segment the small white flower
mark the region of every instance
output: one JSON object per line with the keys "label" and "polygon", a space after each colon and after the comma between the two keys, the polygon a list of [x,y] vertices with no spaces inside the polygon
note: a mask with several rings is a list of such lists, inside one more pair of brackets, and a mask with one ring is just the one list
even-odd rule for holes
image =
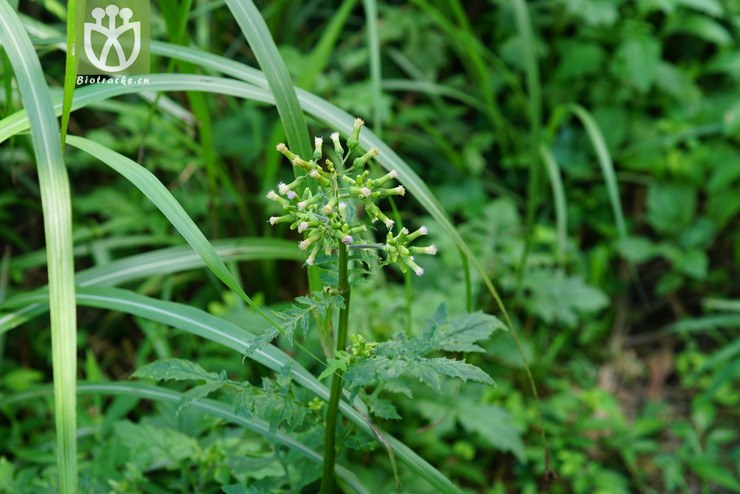
{"label": "small white flower", "polygon": [[304,251],[309,247],[310,243],[311,243],[309,239],[306,239],[298,243],[300,249]]}
{"label": "small white flower", "polygon": [[342,242],[346,245],[350,245],[353,243],[353,239],[352,236],[348,235],[347,235],[342,238]]}
{"label": "small white flower", "polygon": [[278,217],[274,216],[272,216],[269,218],[269,222],[272,226],[273,225],[277,224],[279,220]]}
{"label": "small white flower", "polygon": [[282,152],[286,151],[287,149],[286,145],[283,143],[279,143],[278,145],[277,143],[276,149],[277,151]]}
{"label": "small white flower", "polygon": [[295,192],[291,190],[287,192],[287,197],[291,200],[295,199],[297,196],[296,192]]}
{"label": "small white flower", "polygon": [[391,170],[390,174],[392,178],[396,178],[398,177],[398,173],[397,170],[393,169],[395,170]]}
{"label": "small white flower", "polygon": [[309,256],[306,260],[306,264],[310,266],[312,266],[313,265],[315,260],[315,256],[311,255],[313,256]]}
{"label": "small white flower", "polygon": [[385,226],[390,230],[393,226],[395,222],[394,221],[390,219],[386,219],[384,222]]}
{"label": "small white flower", "polygon": [[270,190],[267,195],[266,197],[269,199],[274,201],[278,199],[280,197],[272,190]]}
{"label": "small white flower", "polygon": [[424,269],[420,267],[417,267],[415,270],[415,274],[420,277],[424,274]]}
{"label": "small white flower", "polygon": [[421,226],[418,231],[422,235],[427,235],[428,233],[429,232],[427,227],[425,226]]}
{"label": "small white flower", "polygon": [[278,185],[278,190],[281,195],[286,195],[290,190],[286,184],[282,182],[279,182]]}
{"label": "small white flower", "polygon": [[431,245],[425,248],[425,253],[431,255],[436,255],[438,251],[437,247],[435,245]]}
{"label": "small white flower", "polygon": [[362,187],[360,190],[361,194],[365,197],[370,197],[371,193],[372,193],[371,189],[366,187]]}
{"label": "small white flower", "polygon": [[337,132],[333,132],[330,136],[330,137],[332,140],[336,140],[339,139],[339,133]]}
{"label": "small white flower", "polygon": [[298,209],[301,210],[305,209],[306,205],[306,201],[302,201],[297,204]]}
{"label": "small white flower", "polygon": [[304,221],[300,223],[297,230],[300,234],[301,233],[308,229],[309,226],[307,222],[305,221]]}
{"label": "small white flower", "polygon": [[315,146],[319,147],[323,145],[323,139],[320,137],[315,137],[314,142]]}
{"label": "small white flower", "polygon": [[409,234],[409,230],[405,227],[401,229],[400,233],[405,234],[403,235],[407,235]]}
{"label": "small white flower", "polygon": [[405,195],[405,188],[402,186],[400,185],[393,189],[391,189],[395,194],[403,196]]}

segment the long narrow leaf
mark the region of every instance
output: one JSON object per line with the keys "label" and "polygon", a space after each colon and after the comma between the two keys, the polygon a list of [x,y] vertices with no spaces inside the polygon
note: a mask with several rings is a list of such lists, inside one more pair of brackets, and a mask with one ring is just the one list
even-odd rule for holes
{"label": "long narrow leaf", "polygon": [[567,240],[567,211],[565,194],[560,169],[555,158],[550,150],[543,145],[540,145],[540,154],[550,180],[555,210],[557,230],[557,258],[561,267],[564,265],[566,244]]}
{"label": "long narrow leaf", "polygon": [[380,45],[378,27],[378,6],[376,0],[363,0],[363,4],[366,20],[366,27],[368,35],[368,51],[369,49],[371,91],[373,106],[373,130],[379,137],[382,136],[382,123],[381,119],[382,101],[382,91],[381,82],[382,78],[380,54]]}
{"label": "long narrow leaf", "polygon": [[[197,268],[206,267],[204,260],[189,246],[179,246],[158,250],[113,261],[107,264],[86,269],[75,274],[75,282],[80,286],[112,286],[152,276],[171,274]],[[268,259],[303,260],[303,256],[294,243],[281,240],[261,238],[257,239],[232,239],[216,240],[212,244],[218,256],[225,261],[240,261]],[[0,335],[43,313],[48,310],[48,304],[35,302],[22,302],[29,294],[17,295],[4,304],[0,304],[0,310],[10,306],[17,309],[4,313],[0,313]]]}
{"label": "long narrow leaf", "polygon": [[87,139],[75,136],[68,136],[68,143],[94,156],[121,174],[146,195],[149,200],[155,204],[201,257],[212,272],[232,290],[238,294],[244,301],[276,326],[277,325],[246,293],[218,255],[204,235],[178,202],[161,182],[149,171],[135,162],[104,146]]}
{"label": "long narrow leaf", "polygon": [[226,0],[226,3],[243,32],[263,72],[273,95],[275,103],[281,118],[289,145],[296,153],[302,156],[310,156],[311,152],[307,125],[286,65],[281,56],[265,22],[252,0]]}
{"label": "long narrow leaf", "polygon": [[44,219],[49,285],[49,300],[51,311],[52,354],[55,402],[55,420],[57,436],[57,461],[59,472],[59,492],[72,494],[76,492],[77,480],[76,449],[76,396],[74,391],[76,378],[76,320],[71,208],[69,183],[61,152],[60,131],[51,102],[51,98],[38,57],[21,22],[6,0],[0,0],[0,41],[5,49],[15,73],[24,106],[30,117],[31,137],[36,159]]}

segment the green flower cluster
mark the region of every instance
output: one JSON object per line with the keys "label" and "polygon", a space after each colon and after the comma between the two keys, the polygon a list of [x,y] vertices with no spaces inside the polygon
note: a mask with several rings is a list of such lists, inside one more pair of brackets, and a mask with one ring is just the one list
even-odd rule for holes
{"label": "green flower cluster", "polygon": [[[416,239],[428,233],[428,229],[423,226],[411,233],[404,227],[394,236],[392,231],[394,223],[377,205],[378,200],[393,196],[405,196],[405,189],[401,184],[391,188],[390,184],[399,174],[394,170],[378,178],[370,178],[370,171],[365,168],[369,161],[378,154],[378,149],[374,147],[348,164],[348,160],[359,144],[359,134],[364,122],[358,118],[354,122],[353,132],[346,142],[347,150],[343,148],[337,132],[330,135],[336,156],[325,159],[322,166],[320,162],[323,157],[323,139],[316,137],[313,157],[308,161],[290,151],[284,143],[278,144],[276,149],[288,158],[294,166],[300,168],[304,172],[290,183],[278,183],[278,192],[272,190],[267,194],[267,198],[281,205],[286,214],[270,217],[269,224],[289,223],[291,228],[304,235],[299,245],[300,249],[309,252],[306,264],[313,265],[317,255],[323,250],[328,256],[340,242],[352,248],[373,248],[387,252],[387,263],[395,263],[405,272],[409,267],[420,277],[425,271],[415,263],[414,254],[437,254],[436,246],[416,247],[408,245]],[[373,224],[379,220],[389,229],[385,244],[359,244],[355,241],[367,230],[367,226],[357,221],[349,212],[348,203],[358,210],[362,209]],[[311,187],[309,181],[315,182],[316,187]]]}

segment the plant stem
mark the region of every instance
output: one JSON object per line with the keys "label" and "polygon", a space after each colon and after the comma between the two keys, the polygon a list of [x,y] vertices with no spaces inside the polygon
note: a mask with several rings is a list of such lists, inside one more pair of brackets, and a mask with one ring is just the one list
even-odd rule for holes
{"label": "plant stem", "polygon": [[[334,492],[334,470],[336,458],[336,448],[335,443],[337,418],[340,398],[342,393],[342,373],[338,371],[333,374],[330,396],[326,418],[324,440],[324,456],[323,471],[320,494],[330,494]],[[345,350],[347,343],[348,321],[350,306],[350,289],[348,277],[348,250],[344,244],[339,244],[339,272],[338,289],[340,294],[344,299],[344,308],[340,309],[336,348],[338,350]]]}

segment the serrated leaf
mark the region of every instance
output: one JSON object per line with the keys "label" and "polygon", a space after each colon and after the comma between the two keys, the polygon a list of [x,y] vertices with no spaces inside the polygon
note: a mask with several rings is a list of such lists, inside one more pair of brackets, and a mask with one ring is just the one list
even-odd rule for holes
{"label": "serrated leaf", "polygon": [[175,414],[177,416],[185,409],[192,405],[194,401],[205,398],[212,393],[224,386],[225,382],[223,381],[209,381],[204,384],[191,389],[184,393],[177,407]]}
{"label": "serrated leaf", "polygon": [[251,355],[255,352],[261,350],[272,342],[276,338],[279,336],[280,332],[276,328],[271,328],[263,333],[257,336],[249,343],[244,352],[245,357],[249,357]]}
{"label": "serrated leaf", "polygon": [[252,420],[254,405],[254,393],[252,387],[240,390],[236,395],[233,404],[234,413],[249,420]]}
{"label": "serrated leaf", "polygon": [[136,370],[131,377],[160,381],[179,380],[177,381],[198,380],[215,381],[220,380],[220,376],[214,372],[208,372],[196,363],[182,359],[172,358],[157,361],[146,365]]}
{"label": "serrated leaf", "polygon": [[508,413],[503,409],[497,406],[488,404],[480,404],[466,401],[459,403],[456,415],[459,422],[466,430],[480,437],[486,442],[499,450],[512,452],[520,462],[525,462],[524,444]]}
{"label": "serrated leaf", "polygon": [[327,367],[321,374],[318,379],[322,380],[332,375],[336,372],[339,371],[343,372],[346,371],[350,362],[351,356],[347,351],[338,350],[335,354],[334,358],[329,360]]}
{"label": "serrated leaf", "polygon": [[360,361],[351,366],[345,375],[345,385],[350,389],[366,386],[373,383],[389,381],[397,378],[405,372],[409,365],[409,361],[399,358],[390,358],[382,356],[375,356]]}
{"label": "serrated leaf", "polygon": [[396,408],[391,401],[379,398],[370,394],[369,396],[364,397],[364,400],[372,414],[381,419],[394,420],[402,420]]}
{"label": "serrated leaf", "polygon": [[127,421],[115,423],[114,429],[121,442],[130,455],[131,461],[142,468],[148,468],[156,462],[176,463],[182,460],[195,457],[198,453],[200,448],[196,440],[179,431],[167,428],[162,428],[148,424],[137,424]]}
{"label": "serrated leaf", "polygon": [[608,299],[602,291],[585,283],[580,277],[568,277],[563,272],[537,271],[527,275],[524,282],[525,289],[529,292],[525,304],[530,311],[543,319],[546,323],[560,323],[569,327],[576,327],[581,316],[595,313],[608,305]]}
{"label": "serrated leaf", "polygon": [[431,371],[444,376],[461,379],[464,381],[470,380],[492,385],[496,384],[489,375],[479,368],[462,360],[455,360],[442,357],[441,358],[423,359],[416,361],[410,366],[412,371],[416,372],[421,369]]}
{"label": "serrated leaf", "polygon": [[483,348],[474,343],[489,338],[492,333],[498,329],[506,329],[506,326],[497,318],[491,315],[486,314],[481,311],[473,313],[461,315],[442,325],[437,329],[435,339],[435,348],[442,350],[456,352],[486,352]]}
{"label": "serrated leaf", "polygon": [[288,340],[292,340],[296,331],[300,331],[304,337],[307,335],[312,311],[316,311],[321,317],[325,317],[330,307],[334,304],[340,308],[344,308],[344,302],[341,296],[332,294],[332,295],[319,291],[315,291],[311,297],[301,296],[294,299],[300,306],[294,305],[285,310],[275,314],[279,320],[285,336]]}

